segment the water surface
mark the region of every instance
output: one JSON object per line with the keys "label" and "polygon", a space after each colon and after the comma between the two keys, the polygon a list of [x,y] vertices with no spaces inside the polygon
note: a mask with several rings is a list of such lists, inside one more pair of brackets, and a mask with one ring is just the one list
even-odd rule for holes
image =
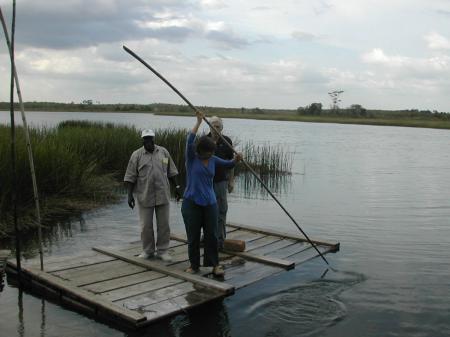
{"label": "water surface", "polygon": [[[443,130],[391,127],[225,119],[225,133],[244,142],[279,144],[294,153],[293,175],[287,178],[276,194],[310,237],[341,242],[341,252],[325,256],[338,272],[328,271],[322,279],[326,266],[321,259],[315,259],[297,269],[263,281],[240,291],[220,304],[188,315],[181,315],[131,335],[178,336],[450,336],[450,187],[450,132]],[[1,336],[123,336],[124,333],[6,285],[0,296]],[[57,256],[88,251],[94,245],[113,244],[137,240],[139,236],[136,212],[130,211],[124,198],[120,203],[86,214],[80,219],[54,229],[46,242],[46,255]],[[258,189],[247,190],[241,178],[234,193],[229,196],[229,220],[290,233],[298,231],[276,204]],[[65,119],[83,119],[114,122],[145,127],[191,127],[195,118],[113,113],[67,113],[29,112],[29,124],[52,126]],[[173,231],[184,231],[179,204],[172,202],[171,219]],[[0,112],[0,123],[8,123],[8,112]],[[29,256],[36,249],[29,243]]]}

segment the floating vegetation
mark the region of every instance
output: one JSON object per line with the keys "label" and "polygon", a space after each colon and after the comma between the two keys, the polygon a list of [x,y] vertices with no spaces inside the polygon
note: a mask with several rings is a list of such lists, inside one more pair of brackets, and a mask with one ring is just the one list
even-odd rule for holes
{"label": "floating vegetation", "polygon": [[[29,129],[33,150],[43,224],[48,223],[51,218],[68,216],[78,212],[95,208],[116,201],[121,194],[122,179],[132,152],[142,145],[139,130],[135,127],[110,123],[83,121],[66,121],[53,128],[42,127]],[[244,158],[256,172],[269,181],[290,173],[293,157],[279,147],[272,147],[268,144],[255,146],[250,141],[243,146]],[[21,227],[33,226],[34,209],[32,185],[23,127],[18,127],[16,133],[16,169],[17,181],[16,186],[18,211]],[[11,170],[11,155],[10,128],[4,125],[0,125],[0,206],[0,238],[10,231],[12,212],[11,198],[13,178]],[[187,129],[155,129],[157,144],[165,147],[170,153],[183,178],[185,173],[184,154]],[[245,175],[246,167],[240,164],[236,172]]]}

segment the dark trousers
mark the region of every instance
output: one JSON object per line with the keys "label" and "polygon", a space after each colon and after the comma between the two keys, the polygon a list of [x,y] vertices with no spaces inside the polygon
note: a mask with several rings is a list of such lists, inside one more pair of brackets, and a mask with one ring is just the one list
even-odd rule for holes
{"label": "dark trousers", "polygon": [[200,242],[201,230],[203,227],[204,239],[204,255],[203,266],[218,266],[218,250],[217,229],[218,209],[216,204],[205,206],[201,206],[188,199],[184,199],[183,201],[181,210],[186,230],[188,242],[188,253],[191,266],[194,269],[198,269],[200,265]]}

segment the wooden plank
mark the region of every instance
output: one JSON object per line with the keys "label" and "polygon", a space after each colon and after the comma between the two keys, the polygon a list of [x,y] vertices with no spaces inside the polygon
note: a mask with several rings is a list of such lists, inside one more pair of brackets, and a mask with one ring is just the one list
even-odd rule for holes
{"label": "wooden plank", "polygon": [[238,230],[233,232],[231,232],[228,236],[227,234],[227,239],[234,239],[246,241],[246,243],[250,242],[250,241],[258,239],[264,236],[265,236],[265,234],[254,232],[253,232],[246,230]]}
{"label": "wooden plank", "polygon": [[268,265],[264,265],[260,263],[256,262],[246,262],[245,264],[227,269],[226,269],[225,273],[224,280],[232,284],[237,288],[241,288],[258,281],[263,279],[271,275],[277,274],[284,270],[283,268]]}
{"label": "wooden plank", "polygon": [[[229,223],[226,225],[235,228],[247,230],[265,234],[268,235],[273,235],[278,236],[283,238],[287,238],[299,241],[308,242],[308,240],[302,236],[292,235],[293,234],[288,234],[273,230],[265,229],[258,228],[253,226],[234,223]],[[334,251],[339,251],[340,242],[327,242],[316,240],[311,240],[314,244],[318,245],[322,245],[329,246],[333,247]]]}
{"label": "wooden plank", "polygon": [[[172,240],[171,242],[177,242],[177,244],[175,245],[170,246],[168,250],[169,254],[176,254],[179,252],[184,250],[187,251],[187,244],[186,244],[182,242]],[[122,249],[118,250],[118,251],[132,255],[136,256],[140,254],[143,250],[140,248],[135,247],[133,248]]]}
{"label": "wooden plank", "polygon": [[276,267],[267,266],[263,266],[265,267],[255,269],[252,273],[247,273],[241,277],[237,277],[227,281],[234,285],[236,289],[240,289],[269,277],[275,276],[284,270],[279,268],[272,269]]}
{"label": "wooden plank", "polygon": [[250,253],[257,255],[271,255],[271,253],[288,246],[294,244],[295,242],[294,240],[286,239],[282,239],[282,240],[254,249],[249,250]]}
{"label": "wooden plank", "polygon": [[141,308],[173,298],[187,293],[193,291],[198,290],[194,284],[190,282],[184,281],[184,282],[174,285],[166,287],[161,289],[150,291],[146,293],[135,296],[125,299],[117,301],[115,303],[131,310],[141,310]]}
{"label": "wooden plank", "polygon": [[[244,252],[240,252],[228,251],[224,250],[223,252],[228,255],[233,255],[238,256],[245,259],[256,261],[266,264],[277,266],[281,267],[288,270],[295,267],[295,263],[277,258],[278,257],[264,256],[260,256],[250,253]],[[262,239],[267,237],[266,242],[270,243],[278,239],[275,237],[269,237],[259,234],[255,234],[248,232],[250,235],[245,234],[247,238],[257,240]],[[188,260],[187,252],[185,256],[184,254],[181,258],[176,259],[172,255],[174,264],[177,262],[181,262],[180,260],[185,258]],[[176,235],[178,240],[186,240],[186,238],[181,235]],[[237,233],[237,235],[241,235],[243,233]]]}
{"label": "wooden plank", "polygon": [[[241,288],[265,278],[271,276],[278,274],[281,270],[275,270],[253,264],[247,263],[244,267],[227,270],[225,280],[234,285],[237,289],[241,289]],[[292,263],[301,264],[319,256],[316,250],[310,245],[304,245],[307,247],[300,251],[287,257]],[[326,254],[328,252],[333,251],[333,248],[328,246],[318,246],[318,248],[322,254]]]}
{"label": "wooden plank", "polygon": [[[54,275],[57,275],[61,277],[70,279],[73,277],[81,277],[87,275],[91,275],[94,273],[101,273],[110,271],[114,271],[121,268],[125,267],[129,264],[119,259],[115,258],[114,260],[96,264],[90,265],[85,265],[70,269],[52,272],[48,272]],[[142,267],[140,270],[141,271],[145,270]]]}
{"label": "wooden plank", "polygon": [[234,293],[234,287],[228,284],[220,282],[203,277],[192,274],[186,273],[163,265],[149,260],[140,259],[135,257],[131,257],[122,253],[115,251],[111,251],[96,247],[93,248],[93,249],[102,253],[110,255],[120,259],[127,262],[146,268],[153,270],[175,277],[198,284],[202,285],[206,287],[215,289],[222,292],[227,295],[230,295]]}
{"label": "wooden plank", "polygon": [[[172,259],[172,262],[168,263],[168,265],[171,265],[186,261],[190,260],[189,259],[187,250],[186,252],[180,253],[175,255],[171,255]],[[200,256],[204,255],[203,254],[201,251]]]}
{"label": "wooden plank", "polygon": [[187,243],[187,241],[186,236],[182,234],[172,233],[170,235],[171,240],[175,240],[179,242]]}
{"label": "wooden plank", "polygon": [[[308,246],[311,247],[298,253],[290,256],[288,258],[296,263],[296,265],[304,263],[320,255],[319,254],[312,246]],[[317,247],[322,254],[323,255],[332,250],[329,246],[319,246]]]}
{"label": "wooden plank", "polygon": [[289,270],[295,267],[295,263],[291,261],[284,260],[276,257],[270,256],[263,256],[255,255],[251,253],[243,252],[232,252],[224,251],[225,253],[241,257],[247,260],[250,260],[258,262],[262,264],[265,264],[280,267]]}
{"label": "wooden plank", "polygon": [[124,262],[120,260],[114,260],[116,261],[106,262],[102,264],[95,265],[51,273],[54,275],[64,279],[70,280],[79,286],[95,283],[128,275],[139,273],[145,271],[146,269],[142,267]]}
{"label": "wooden plank", "polygon": [[165,276],[165,277],[152,280],[145,282],[114,290],[103,293],[102,294],[103,297],[113,302],[114,301],[122,300],[130,297],[145,293],[150,291],[159,289],[164,288],[168,286],[185,282],[184,280],[170,276]]}
{"label": "wooden plank", "polygon": [[[116,260],[116,259],[106,255],[95,252],[95,254],[89,254],[66,256],[62,257],[50,258],[44,258],[44,270],[49,272],[60,271],[78,267],[97,264],[110,261]],[[32,261],[27,261],[22,265],[32,268],[40,268],[40,262],[34,258]]]}
{"label": "wooden plank", "polygon": [[211,301],[217,299],[222,298],[224,294],[213,294],[209,291],[202,291],[196,290],[170,299],[165,301],[160,302],[144,307],[140,308],[140,311],[146,316],[149,321],[154,320],[161,319],[165,317],[170,316],[176,313],[183,312],[186,310]]}
{"label": "wooden plank", "polygon": [[[130,244],[125,247],[122,247],[118,249],[117,250],[125,252],[129,252],[132,251],[136,253],[136,254],[140,254],[142,251],[142,244],[140,241],[135,243]],[[169,244],[169,248],[173,248],[184,244],[181,242],[174,240],[170,240]],[[114,250],[116,249],[112,247],[111,247],[107,247]]]}
{"label": "wooden plank", "polygon": [[[172,233],[170,235],[171,240],[173,240],[184,243],[187,243],[186,234]],[[226,229],[227,236],[232,233],[239,230],[238,228],[230,227],[227,226]]]}
{"label": "wooden plank", "polygon": [[282,240],[282,238],[274,236],[264,236],[255,240],[249,241],[251,242],[246,243],[246,247],[245,251],[247,251],[247,252],[257,248],[262,247],[269,244]]}
{"label": "wooden plank", "polygon": [[297,242],[297,243],[287,246],[271,253],[270,256],[278,258],[285,259],[292,255],[293,255],[302,251],[308,249],[312,248],[313,249],[311,245],[303,243],[304,242]]}
{"label": "wooden plank", "polygon": [[138,273],[124,276],[95,283],[81,287],[94,293],[100,293],[109,291],[144,282],[163,277],[166,275],[153,271],[146,271]]}
{"label": "wooden plank", "polygon": [[[117,317],[119,317],[135,325],[146,320],[146,317],[139,313],[114,304],[106,300],[100,295],[93,294],[83,289],[79,288],[70,281],[63,280],[51,274],[32,268],[22,268],[22,272],[32,279],[56,289],[62,294],[89,306],[94,308],[95,310],[103,310]],[[15,269],[16,269],[16,264],[11,261],[7,263]]]}
{"label": "wooden plank", "polygon": [[226,226],[225,228],[226,234],[233,232],[239,229],[237,228]]}

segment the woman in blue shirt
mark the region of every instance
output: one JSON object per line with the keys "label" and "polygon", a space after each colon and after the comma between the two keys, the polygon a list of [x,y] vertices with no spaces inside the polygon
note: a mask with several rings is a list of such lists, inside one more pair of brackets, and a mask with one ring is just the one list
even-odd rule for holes
{"label": "woman in blue shirt", "polygon": [[186,151],[186,189],[184,194],[184,198],[181,210],[186,229],[188,244],[188,252],[190,263],[190,267],[185,271],[191,273],[195,273],[199,271],[200,263],[200,243],[201,229],[203,226],[204,240],[204,257],[203,266],[213,266],[213,274],[216,276],[223,276],[224,272],[223,267],[219,265],[218,256],[217,226],[218,218],[218,211],[216,199],[213,187],[213,180],[215,173],[216,166],[222,166],[228,168],[233,168],[237,162],[241,160],[242,154],[237,154],[233,160],[224,160],[213,155],[214,153],[216,144],[210,137],[204,136],[200,137],[196,145],[195,141],[196,135],[203,119],[203,114],[198,111],[196,123],[187,138]]}

